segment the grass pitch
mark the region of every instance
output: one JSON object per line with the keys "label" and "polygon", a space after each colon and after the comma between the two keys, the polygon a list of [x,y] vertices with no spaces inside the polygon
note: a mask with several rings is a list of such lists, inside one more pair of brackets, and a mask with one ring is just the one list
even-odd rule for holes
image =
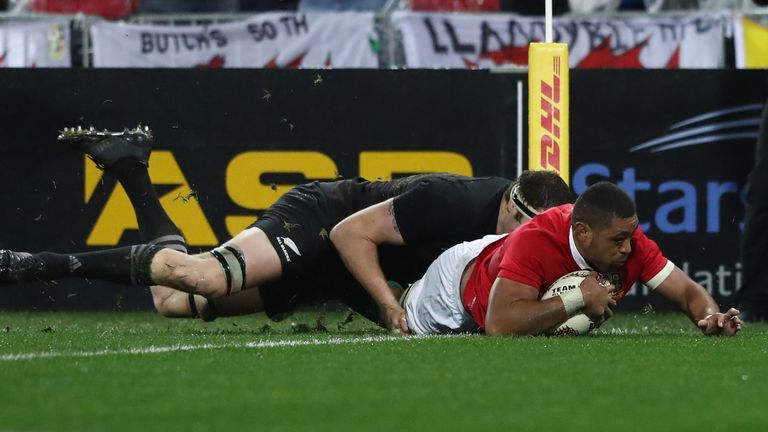
{"label": "grass pitch", "polygon": [[736,338],[706,338],[680,314],[617,315],[595,334],[578,338],[456,336],[420,338],[391,336],[359,317],[346,324],[347,313],[303,313],[276,325],[261,316],[216,321],[170,320],[148,313],[75,314],[53,313],[3,313],[0,320],[0,431],[216,431],[220,430],[299,431],[440,431],[489,430],[534,431],[579,430],[644,431],[755,431],[768,430],[768,410],[764,409],[768,386],[768,325],[750,324]]}

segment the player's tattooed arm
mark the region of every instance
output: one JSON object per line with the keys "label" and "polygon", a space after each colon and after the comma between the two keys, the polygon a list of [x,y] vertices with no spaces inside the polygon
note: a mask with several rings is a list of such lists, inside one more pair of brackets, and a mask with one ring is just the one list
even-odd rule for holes
{"label": "player's tattooed arm", "polygon": [[394,204],[394,200],[390,200],[389,203],[388,210],[388,214],[390,215],[392,222],[392,226],[394,230],[396,233],[400,233],[400,232],[395,215]]}
{"label": "player's tattooed arm", "polygon": [[389,329],[405,332],[409,331],[405,322],[405,312],[399,304],[388,284],[379,262],[378,244],[404,245],[404,241],[395,221],[394,214],[393,200],[390,199],[362,210],[348,217],[335,226],[331,231],[330,238],[348,270],[366,290],[377,303],[381,311],[382,320]]}

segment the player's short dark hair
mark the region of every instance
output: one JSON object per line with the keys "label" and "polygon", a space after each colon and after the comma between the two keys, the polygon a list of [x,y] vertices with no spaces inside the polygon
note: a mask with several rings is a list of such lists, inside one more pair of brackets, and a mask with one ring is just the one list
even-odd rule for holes
{"label": "player's short dark hair", "polygon": [[603,181],[592,185],[583,192],[577,199],[574,205],[572,215],[572,223],[581,222],[585,223],[594,229],[603,229],[610,226],[613,218],[626,219],[636,215],[636,207],[634,202],[629,195],[616,185],[607,181]]}
{"label": "player's short dark hair", "polygon": [[555,171],[525,171],[510,185],[505,194],[509,200],[511,190],[516,184],[519,185],[519,192],[527,204],[534,210],[548,209],[549,208],[573,202],[573,195],[569,187],[561,177]]}

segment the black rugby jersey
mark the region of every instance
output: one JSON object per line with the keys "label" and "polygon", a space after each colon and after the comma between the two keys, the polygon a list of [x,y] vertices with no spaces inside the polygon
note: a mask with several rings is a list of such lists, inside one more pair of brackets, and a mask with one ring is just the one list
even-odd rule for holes
{"label": "black rugby jersey", "polygon": [[359,178],[329,182],[315,182],[321,194],[318,203],[333,224],[360,210],[393,197],[396,222],[407,246],[423,243],[439,243],[446,248],[462,241],[472,240],[495,233],[500,203],[505,191],[510,184],[510,180],[499,177],[468,177],[454,174],[441,173],[437,174],[420,174],[390,181],[378,181],[372,182]]}

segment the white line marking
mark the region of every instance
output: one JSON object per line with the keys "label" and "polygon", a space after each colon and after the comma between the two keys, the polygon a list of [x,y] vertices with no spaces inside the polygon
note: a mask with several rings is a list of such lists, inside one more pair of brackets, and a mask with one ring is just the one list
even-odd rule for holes
{"label": "white line marking", "polygon": [[173,345],[169,346],[156,346],[111,350],[63,352],[50,351],[8,354],[0,355],[0,362],[21,361],[54,358],[79,357],[94,357],[118,355],[134,355],[157,354],[174,352],[223,349],[254,349],[288,347],[357,344],[414,340],[425,338],[421,336],[368,336],[353,338],[342,338],[336,337],[327,339],[291,340],[262,341],[234,344]]}

